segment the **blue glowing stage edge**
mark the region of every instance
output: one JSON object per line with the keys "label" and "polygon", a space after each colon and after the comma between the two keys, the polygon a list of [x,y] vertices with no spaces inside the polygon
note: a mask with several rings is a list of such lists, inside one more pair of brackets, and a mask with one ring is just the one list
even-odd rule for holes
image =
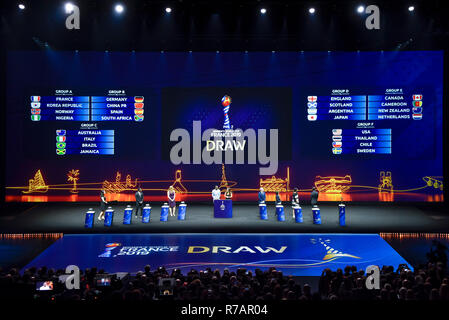
{"label": "blue glowing stage edge", "polygon": [[76,265],[82,269],[96,267],[110,273],[119,272],[136,273],[147,265],[154,269],[163,265],[167,270],[180,269],[184,274],[192,269],[203,270],[207,268],[223,270],[227,268],[231,270],[242,268],[253,271],[258,268],[264,270],[273,267],[289,275],[300,276],[320,276],[325,267],[334,270],[350,265],[365,270],[369,265],[392,266],[396,269],[400,264],[406,264],[413,270],[411,266],[378,234],[177,234],[110,234],[106,235],[95,234],[91,235],[66,235],[43,252],[24,268],[45,266],[59,269],[71,265]]}

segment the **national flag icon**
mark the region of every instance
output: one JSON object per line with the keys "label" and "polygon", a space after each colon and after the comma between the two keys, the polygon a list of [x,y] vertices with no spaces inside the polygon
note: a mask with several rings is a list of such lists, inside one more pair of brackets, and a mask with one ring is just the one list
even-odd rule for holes
{"label": "national flag icon", "polygon": [[135,114],[136,115],[143,115],[144,113],[144,109],[136,109],[134,110]]}
{"label": "national flag icon", "polygon": [[31,96],[31,101],[36,102],[37,102],[41,101],[41,97],[39,96]]}
{"label": "national flag icon", "polygon": [[341,136],[336,135],[332,137],[332,139],[334,142],[338,142],[342,141],[342,136]]}
{"label": "national flag icon", "polygon": [[421,107],[422,105],[422,101],[413,101],[413,106],[416,107]]}
{"label": "national flag icon", "polygon": [[317,119],[317,115],[310,115],[310,113],[307,117],[308,120],[311,121],[316,121]]}
{"label": "national flag icon", "polygon": [[316,108],[317,106],[317,102],[308,102],[307,104],[308,108]]}
{"label": "national flag icon", "polygon": [[31,115],[31,120],[34,121],[40,121],[41,119],[41,115]]}
{"label": "national flag icon", "polygon": [[412,110],[413,114],[421,114],[423,110],[422,111],[422,107],[413,107]]}
{"label": "national flag icon", "polygon": [[65,149],[66,147],[66,143],[64,142],[57,142],[56,145],[57,149]]}
{"label": "national flag icon", "polygon": [[308,96],[307,98],[309,102],[316,102],[317,100],[317,96]]}
{"label": "national flag icon", "polygon": [[414,95],[412,96],[413,100],[422,100],[422,97],[424,96],[420,95]]}
{"label": "national flag icon", "polygon": [[65,142],[66,140],[66,136],[56,136],[56,141],[59,142]]}
{"label": "national flag icon", "polygon": [[335,147],[337,148],[332,148],[333,155],[334,154],[341,154],[342,152],[342,148],[340,147]]}
{"label": "national flag icon", "polygon": [[311,114],[312,115],[316,115],[317,113],[317,109],[312,108],[311,110],[309,107],[308,112],[309,116]]}
{"label": "national flag icon", "polygon": [[66,153],[66,149],[56,149],[56,154],[59,155],[65,155]]}
{"label": "national flag icon", "polygon": [[58,129],[57,131],[56,129],[56,134],[59,136],[65,136],[66,134],[66,130],[64,129]]}
{"label": "national flag icon", "polygon": [[32,102],[31,105],[32,108],[40,108],[41,104],[40,102]]}
{"label": "national flag icon", "polygon": [[144,117],[143,115],[135,115],[134,118],[135,121],[139,122],[143,121]]}
{"label": "national flag icon", "polygon": [[134,99],[134,101],[138,103],[142,103],[144,101],[144,97],[142,96],[135,96]]}
{"label": "national flag icon", "polygon": [[340,141],[334,141],[332,144],[333,147],[336,148],[341,148],[342,146],[342,142]]}
{"label": "national flag icon", "polygon": [[342,129],[332,129],[332,134],[335,135],[342,135]]}
{"label": "national flag icon", "polygon": [[31,109],[31,114],[34,115],[39,115],[41,113],[41,109]]}
{"label": "national flag icon", "polygon": [[134,105],[136,109],[142,109],[144,107],[144,103],[135,103]]}
{"label": "national flag icon", "polygon": [[422,114],[413,114],[412,116],[414,120],[421,120],[422,118]]}

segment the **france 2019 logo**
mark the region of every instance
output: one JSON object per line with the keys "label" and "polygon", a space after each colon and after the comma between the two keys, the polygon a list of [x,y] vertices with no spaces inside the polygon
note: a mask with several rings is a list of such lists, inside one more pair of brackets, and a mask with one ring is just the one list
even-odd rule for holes
{"label": "france 2019 logo", "polygon": [[230,96],[229,95],[225,95],[222,99],[221,101],[222,103],[224,116],[224,120],[223,129],[231,129],[230,121],[229,117],[229,113],[230,105],[232,101]]}
{"label": "france 2019 logo", "polygon": [[225,107],[229,106],[231,103],[231,97],[227,95],[225,95],[222,99],[222,105]]}
{"label": "france 2019 logo", "polygon": [[113,250],[122,245],[119,243],[109,243],[105,245],[105,247],[104,252],[97,257],[111,257],[112,251]]}

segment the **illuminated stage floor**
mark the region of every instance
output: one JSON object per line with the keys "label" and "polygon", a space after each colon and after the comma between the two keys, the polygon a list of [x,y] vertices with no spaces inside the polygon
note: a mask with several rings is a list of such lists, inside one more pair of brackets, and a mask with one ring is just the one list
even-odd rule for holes
{"label": "illuminated stage floor", "polygon": [[449,216],[440,205],[425,204],[418,206],[391,204],[347,204],[346,213],[346,227],[340,227],[338,221],[338,204],[320,204],[322,225],[313,225],[310,205],[302,205],[304,222],[299,224],[293,221],[291,209],[286,206],[286,222],[278,222],[275,217],[273,204],[268,206],[269,219],[265,221],[260,220],[257,205],[234,203],[233,219],[213,219],[213,208],[211,204],[188,204],[186,221],[179,221],[174,217],[169,217],[169,222],[159,222],[160,205],[153,204],[151,223],[144,224],[134,218],[131,225],[122,225],[124,204],[114,206],[115,213],[113,226],[108,228],[103,226],[103,221],[95,220],[94,229],[84,229],[84,222],[85,212],[92,206],[96,211],[96,217],[99,211],[98,204],[78,203],[41,203],[26,207],[4,208],[0,220],[0,233],[34,233],[38,232],[79,233],[160,233],[200,232],[217,233],[223,232],[230,233],[269,233],[273,232],[306,233],[368,233],[391,232],[449,232]]}
{"label": "illuminated stage floor", "polygon": [[364,270],[370,265],[398,267],[401,263],[409,265],[380,235],[372,234],[223,234],[95,234],[91,235],[66,235],[58,240],[31,262],[24,268],[45,266],[63,270],[67,265],[76,265],[82,269],[96,267],[110,273],[119,272],[129,272],[133,274],[143,269],[145,265],[150,265],[152,270],[163,265],[167,270],[180,269],[185,274],[193,268],[203,270],[208,267],[214,270],[228,268],[232,271],[238,268],[245,268],[253,271],[258,268],[265,270],[271,267],[293,276],[320,276],[325,268],[337,269],[350,265]]}

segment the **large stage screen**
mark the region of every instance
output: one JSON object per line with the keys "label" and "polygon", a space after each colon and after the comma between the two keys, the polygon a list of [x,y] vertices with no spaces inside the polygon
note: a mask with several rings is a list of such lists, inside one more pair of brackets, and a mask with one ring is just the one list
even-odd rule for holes
{"label": "large stage screen", "polygon": [[308,201],[311,188],[316,186],[323,201],[443,201],[442,120],[443,73],[443,51],[340,52],[61,52],[48,49],[41,51],[11,51],[7,56],[6,139],[6,201],[32,202],[59,201],[99,201],[99,190],[104,189],[109,198],[120,201],[134,201],[134,191],[141,186],[148,201],[164,201],[169,185],[176,187],[178,199],[188,202],[210,200],[213,186],[232,187],[235,201],[256,201],[259,188],[263,186],[271,201],[275,191],[280,191],[282,200],[288,201],[292,190],[298,187],[301,201]]}

